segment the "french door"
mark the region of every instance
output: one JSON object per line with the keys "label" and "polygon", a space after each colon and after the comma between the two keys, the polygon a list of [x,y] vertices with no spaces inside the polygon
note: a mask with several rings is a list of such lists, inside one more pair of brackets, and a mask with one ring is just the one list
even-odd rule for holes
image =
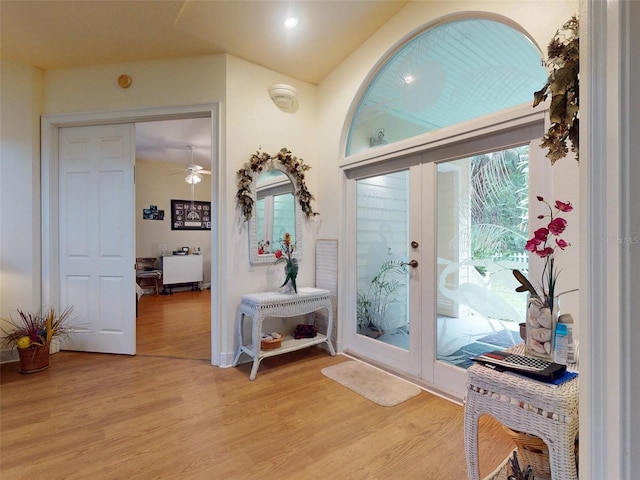
{"label": "french door", "polygon": [[464,395],[469,358],[483,350],[508,347],[518,342],[518,323],[524,319],[526,297],[515,292],[516,282],[511,272],[514,267],[527,271],[526,255],[522,254],[528,231],[528,145],[439,162],[428,162],[421,154],[391,162],[397,169],[368,167],[350,173],[347,190],[354,213],[349,222],[351,273],[349,280],[355,299],[351,307],[346,346],[348,351],[403,374],[420,379],[456,396]]}

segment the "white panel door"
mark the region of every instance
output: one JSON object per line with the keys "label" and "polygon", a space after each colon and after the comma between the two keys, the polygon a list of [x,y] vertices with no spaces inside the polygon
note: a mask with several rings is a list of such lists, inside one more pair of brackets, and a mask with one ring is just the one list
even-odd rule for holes
{"label": "white panel door", "polygon": [[61,128],[59,136],[59,211],[60,307],[72,306],[74,320],[79,327],[63,345],[63,349],[120,354],[135,354],[135,289],[134,266],[134,183],[133,178],[134,124]]}

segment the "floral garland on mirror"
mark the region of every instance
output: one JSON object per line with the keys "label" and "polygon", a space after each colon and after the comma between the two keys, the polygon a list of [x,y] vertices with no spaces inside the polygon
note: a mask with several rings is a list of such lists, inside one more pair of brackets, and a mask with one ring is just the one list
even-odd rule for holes
{"label": "floral garland on mirror", "polygon": [[579,146],[579,21],[574,15],[555,35],[548,46],[548,60],[545,64],[550,71],[547,81],[541,90],[534,93],[533,108],[545,100],[551,94],[551,101],[549,109],[550,121],[550,126],[543,138],[543,142],[540,146],[548,149],[547,155],[553,165],[555,161],[566,156],[569,150],[567,146],[567,140],[571,142],[571,149],[579,161]]}
{"label": "floral garland on mirror", "polygon": [[290,150],[282,148],[275,157],[270,156],[269,154],[260,150],[250,156],[249,162],[244,165],[237,173],[238,179],[238,191],[236,195],[238,206],[241,210],[245,220],[248,221],[252,215],[254,202],[251,190],[251,186],[255,176],[260,174],[263,170],[268,168],[270,163],[275,161],[280,162],[285,169],[295,180],[297,186],[296,193],[301,209],[307,218],[318,215],[312,208],[310,203],[314,198],[309,191],[304,180],[304,172],[312,168],[308,165],[304,164],[303,160],[298,158],[292,154]]}

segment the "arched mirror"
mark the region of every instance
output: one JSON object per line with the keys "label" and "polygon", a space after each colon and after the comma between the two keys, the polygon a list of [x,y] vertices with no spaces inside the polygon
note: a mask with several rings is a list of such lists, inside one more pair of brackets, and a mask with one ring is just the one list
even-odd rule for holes
{"label": "arched mirror", "polygon": [[293,257],[301,258],[303,249],[302,226],[302,218],[318,215],[313,210],[310,203],[313,197],[305,185],[304,174],[310,167],[304,164],[303,160],[293,156],[289,150],[282,148],[274,158],[260,150],[250,157],[250,161],[237,172],[239,180],[236,198],[245,220],[249,222],[249,238],[250,260],[252,264],[276,262],[275,252],[282,247],[281,242],[286,232],[291,235],[291,241],[295,246]]}
{"label": "arched mirror", "polygon": [[295,200],[295,185],[293,180],[282,166],[276,164],[270,169],[261,171],[251,186],[254,197],[254,214],[250,219],[250,254],[252,263],[266,263],[275,261],[275,251],[281,248],[281,241],[286,233],[291,234],[291,241],[295,246],[294,257],[300,257],[302,253],[302,233],[301,222],[302,214],[299,206]]}

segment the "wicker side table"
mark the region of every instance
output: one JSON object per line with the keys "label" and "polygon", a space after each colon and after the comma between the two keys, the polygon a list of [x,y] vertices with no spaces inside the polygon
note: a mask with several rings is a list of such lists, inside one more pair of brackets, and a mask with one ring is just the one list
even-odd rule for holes
{"label": "wicker side table", "polygon": [[[468,369],[467,395],[465,405],[465,450],[469,480],[479,480],[478,443],[478,421],[481,415],[488,414],[513,430],[529,433],[542,439],[549,449],[549,460],[553,480],[574,480],[578,478],[576,465],[574,444],[578,431],[578,404],[579,376],[555,388],[523,377],[495,371],[480,365],[474,365]],[[524,355],[524,344],[508,349],[514,353]],[[577,365],[570,365],[570,369],[577,369]]]}
{"label": "wicker side table", "polygon": [[[253,359],[253,364],[249,379],[254,381],[260,363],[263,358],[286,353],[318,344],[326,343],[330,354],[334,356],[335,352],[330,340],[333,321],[333,315],[330,290],[314,288],[298,288],[298,294],[291,294],[276,292],[267,292],[243,295],[241,301],[238,317],[237,328],[238,350],[234,359],[233,366],[237,366],[241,354],[245,353]],[[260,349],[263,320],[268,317],[290,317],[308,314],[308,322],[313,323],[313,313],[321,309],[326,309],[328,317],[326,334],[319,333],[313,338],[295,339],[289,335],[285,335],[281,347],[273,350],[264,350]],[[251,343],[245,344],[243,337],[243,328],[245,316],[252,317],[252,336]]]}

